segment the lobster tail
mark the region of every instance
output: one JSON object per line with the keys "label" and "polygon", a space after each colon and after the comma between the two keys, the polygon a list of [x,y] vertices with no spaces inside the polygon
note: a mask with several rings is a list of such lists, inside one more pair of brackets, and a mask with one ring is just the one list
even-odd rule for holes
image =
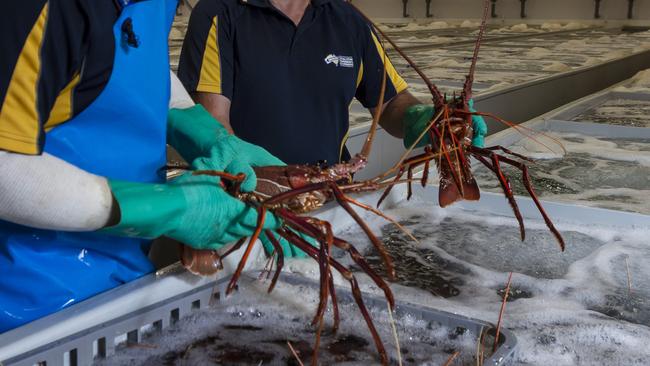
{"label": "lobster tail", "polygon": [[443,208],[461,200],[474,201],[478,201],[480,198],[480,190],[468,166],[461,168],[460,182],[456,182],[452,173],[452,169],[458,169],[458,167],[453,167],[443,160],[438,167],[439,177],[440,177],[439,190],[439,205]]}

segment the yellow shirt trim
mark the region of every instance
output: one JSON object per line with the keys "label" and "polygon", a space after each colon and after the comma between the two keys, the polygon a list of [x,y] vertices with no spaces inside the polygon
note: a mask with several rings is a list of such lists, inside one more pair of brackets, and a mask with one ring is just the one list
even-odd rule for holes
{"label": "yellow shirt trim", "polygon": [[349,133],[350,131],[348,127],[348,130],[342,139],[339,151],[339,163],[341,162],[343,150],[349,137]]}
{"label": "yellow shirt trim", "polygon": [[45,125],[45,130],[48,131],[57,126],[71,119],[73,111],[73,93],[74,89],[78,84],[80,80],[80,74],[76,74],[70,82],[59,94],[50,113],[50,116]]}
{"label": "yellow shirt trim", "polygon": [[361,83],[363,79],[364,69],[363,61],[362,60],[360,66],[356,83],[356,87],[358,88]]}
{"label": "yellow shirt trim", "polygon": [[221,67],[220,54],[218,40],[218,18],[216,15],[213,19],[211,27],[209,31],[203,56],[199,80],[196,91],[222,94]]}
{"label": "yellow shirt trim", "polygon": [[0,148],[11,151],[29,154],[37,154],[40,130],[41,132],[37,95],[38,80],[41,72],[41,65],[40,52],[44,36],[45,27],[47,20],[49,4],[46,2],[26,40],[15,66],[4,101],[0,109]]}

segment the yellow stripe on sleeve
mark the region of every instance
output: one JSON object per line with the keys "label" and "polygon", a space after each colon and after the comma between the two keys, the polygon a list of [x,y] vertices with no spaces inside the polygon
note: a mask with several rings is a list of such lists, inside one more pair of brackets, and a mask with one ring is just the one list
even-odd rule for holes
{"label": "yellow stripe on sleeve", "polygon": [[74,89],[78,84],[80,80],[80,74],[76,74],[74,78],[70,82],[59,94],[50,113],[50,116],[45,125],[45,131],[48,131],[60,124],[67,121],[72,117],[73,97],[73,93]]}
{"label": "yellow stripe on sleeve", "polygon": [[0,148],[14,152],[26,154],[39,154],[39,149],[38,143],[40,131],[40,121],[37,100],[37,87],[41,69],[40,51],[44,36],[49,4],[47,2],[41,11],[37,20],[27,38],[15,66],[4,101],[0,109]]}
{"label": "yellow stripe on sleeve", "polygon": [[362,60],[360,66],[356,83],[356,87],[358,88],[361,83],[362,79],[363,79],[364,69],[363,61]]}
{"label": "yellow stripe on sleeve", "polygon": [[[386,57],[386,70],[387,74],[395,89],[396,89],[397,94],[407,89],[408,85],[405,81],[399,74],[394,67],[388,57]],[[374,33],[371,32],[372,37],[377,49],[380,58],[383,63],[384,57],[384,50]]]}
{"label": "yellow stripe on sleeve", "polygon": [[341,142],[339,152],[339,163],[341,163],[342,158],[343,150],[349,137],[349,133],[350,131],[348,127],[348,130],[344,136]]}
{"label": "yellow stripe on sleeve", "polygon": [[221,64],[218,40],[218,18],[216,15],[213,19],[206,43],[202,61],[199,82],[195,91],[222,94],[221,68]]}

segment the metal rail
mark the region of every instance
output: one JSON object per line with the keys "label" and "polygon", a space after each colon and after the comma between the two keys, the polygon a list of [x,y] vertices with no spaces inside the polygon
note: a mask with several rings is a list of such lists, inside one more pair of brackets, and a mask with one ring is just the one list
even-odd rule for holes
{"label": "metal rail", "polygon": [[[494,113],[504,119],[516,123],[523,122],[548,112],[561,106],[606,88],[633,76],[638,72],[650,68],[650,51],[644,51],[626,57],[537,80],[524,83],[490,93],[480,95],[475,98],[477,110]],[[488,121],[488,130],[492,133],[507,129],[504,125],[495,121]]]}

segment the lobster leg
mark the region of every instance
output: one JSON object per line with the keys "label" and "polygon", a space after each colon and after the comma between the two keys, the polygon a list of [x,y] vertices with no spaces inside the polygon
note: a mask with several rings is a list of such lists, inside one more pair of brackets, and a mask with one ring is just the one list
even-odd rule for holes
{"label": "lobster leg", "polygon": [[494,172],[498,179],[498,180],[507,199],[519,224],[521,240],[525,240],[525,230],[523,218],[517,204],[509,181],[502,171],[499,164],[498,155],[492,152],[490,156],[492,160],[492,164],[482,156],[476,154],[475,158],[485,165],[489,169]]}
{"label": "lobster leg", "polygon": [[[355,200],[344,194],[343,198],[348,202],[354,205],[372,213],[380,217],[393,224],[408,236],[415,242],[419,242],[415,236],[411,233],[402,225],[394,219],[386,215],[377,209],[365,204]],[[341,190],[345,193],[347,188],[348,187],[341,187]]]}
{"label": "lobster leg", "polygon": [[279,242],[271,230],[265,230],[265,233],[269,240],[272,244],[276,252],[277,258],[276,270],[272,279],[270,285],[268,289],[268,293],[271,293],[276,285],[283,267],[284,265],[284,255],[283,250]]}
{"label": "lobster leg", "polygon": [[224,253],[221,257],[222,260],[234,252],[240,249],[243,244],[246,240],[246,238],[244,237],[237,241],[235,245],[234,245]]}
{"label": "lobster leg", "polygon": [[333,239],[331,228],[328,223],[326,223],[312,219],[312,220],[317,222],[320,227],[325,233],[325,241],[321,235],[319,242],[320,242],[319,260],[318,260],[320,272],[320,299],[318,309],[312,321],[312,325],[318,325],[314,350],[312,361],[312,365],[317,365],[317,353],[320,347],[320,343],[323,326],[323,321],[329,295],[329,279],[331,275],[330,270],[330,259],[329,252]]}
{"label": "lobster leg", "polygon": [[410,200],[412,196],[412,187],[413,169],[414,167],[413,166],[409,166],[408,168],[407,177],[408,181],[407,186],[407,200]]}
{"label": "lobster leg", "polygon": [[[400,181],[405,171],[413,169],[422,164],[428,167],[429,162],[437,156],[430,151],[426,151],[425,149],[425,153],[415,156],[404,161],[402,166],[399,171],[396,177],[393,181],[384,192],[377,203],[378,208],[384,200],[388,195],[392,189],[395,184]],[[426,176],[428,180],[428,173]],[[424,184],[427,182],[423,180]],[[408,181],[410,182],[410,178]]]}
{"label": "lobster leg", "polygon": [[[426,187],[427,181],[428,183],[430,164],[430,160],[426,160],[424,164],[424,168],[421,179],[421,183],[422,187]],[[431,154],[431,149],[429,146],[425,146],[425,153]]]}
{"label": "lobster leg", "polygon": [[[388,358],[386,350],[369,313],[363,301],[362,295],[357,281],[352,272],[344,266],[334,259],[330,258],[331,265],[350,283],[353,297],[363,316],[370,331],[381,359],[382,365],[388,365]],[[286,240],[295,245],[317,261],[319,257],[319,251],[299,236],[293,233],[281,229],[279,232]]]}
{"label": "lobster leg", "polygon": [[532,186],[528,169],[526,165],[510,158],[498,155],[492,151],[486,150],[480,148],[472,147],[472,151],[482,155],[488,155],[490,154],[497,155],[499,160],[516,168],[522,172],[522,178],[523,184],[544,220],[546,225],[553,234],[558,242],[562,251],[565,251],[565,243],[563,238],[548,216],[540,202]]}
{"label": "lobster leg", "polygon": [[[384,200],[389,194],[392,190],[393,186],[401,179],[403,175],[405,170],[404,166],[400,167],[400,168],[393,181],[393,184],[389,185],[383,193],[378,201],[377,206],[379,208],[381,204]],[[404,164],[406,165],[409,163],[405,162]]]}
{"label": "lobster leg", "polygon": [[389,280],[395,280],[395,270],[392,263],[392,259],[382,244],[372,231],[356,212],[349,204],[346,199],[345,195],[334,182],[326,182],[331,189],[337,202],[341,205],[363,230],[375,248],[380,254],[385,264]]}
{"label": "lobster leg", "polygon": [[312,322],[312,325],[316,325],[323,316],[325,311],[329,294],[329,285],[328,281],[330,276],[330,265],[329,261],[330,255],[330,249],[333,243],[333,234],[329,223],[311,218],[309,220],[313,227],[319,234],[317,238],[320,245],[319,261],[320,277],[320,283],[321,299],[317,313]]}
{"label": "lobster leg", "polygon": [[348,242],[337,238],[335,238],[334,244],[339,248],[348,252],[353,261],[363,270],[384,293],[392,309],[396,308],[395,307],[395,302],[393,294],[388,285],[382,278],[378,276],[366,261],[363,256],[359,253],[357,249]]}
{"label": "lobster leg", "polygon": [[263,205],[272,205],[303,193],[328,189],[331,191],[335,199],[362,229],[375,248],[380,254],[385,264],[389,279],[395,279],[395,270],[392,263],[392,260],[382,244],[372,231],[345,199],[345,194],[339,188],[336,182],[327,181],[312,184],[286,192],[277,195],[265,201]]}
{"label": "lobster leg", "polygon": [[333,318],[334,322],[332,329],[333,333],[337,332],[339,327],[340,321],[339,311],[335,285],[334,286],[333,276],[330,271],[328,282],[329,286],[329,291],[332,303],[333,314]]}
{"label": "lobster leg", "polygon": [[[395,303],[393,294],[388,285],[369,265],[355,247],[346,241],[339,238],[335,237],[333,243],[338,248],[346,251],[354,262],[373,280],[378,287],[382,289],[386,297],[392,308],[394,308]],[[286,224],[293,229],[306,234],[312,237],[316,236],[315,228],[308,224],[305,219],[287,211],[283,210],[278,212],[285,220]]]}
{"label": "lobster leg", "polygon": [[524,186],[528,192],[530,196],[544,220],[546,225],[555,237],[562,251],[566,250],[565,249],[565,243],[563,238],[553,223],[541,204],[533,188],[531,183],[529,171],[526,165],[512,159],[505,157],[501,156],[500,158],[503,162],[515,167],[522,172],[522,179]]}
{"label": "lobster leg", "polygon": [[536,162],[532,159],[526,156],[516,153],[512,151],[511,150],[499,145],[494,146],[486,147],[484,149],[492,151],[499,150],[507,154],[518,158],[532,163]]}
{"label": "lobster leg", "polygon": [[236,270],[231,279],[227,287],[226,294],[229,295],[235,288],[238,280],[243,270],[252,250],[253,246],[258,238],[263,228],[264,223],[266,215],[266,207],[260,205],[258,216],[257,228],[253,234],[250,238],[249,243],[244,254],[241,259]]}

